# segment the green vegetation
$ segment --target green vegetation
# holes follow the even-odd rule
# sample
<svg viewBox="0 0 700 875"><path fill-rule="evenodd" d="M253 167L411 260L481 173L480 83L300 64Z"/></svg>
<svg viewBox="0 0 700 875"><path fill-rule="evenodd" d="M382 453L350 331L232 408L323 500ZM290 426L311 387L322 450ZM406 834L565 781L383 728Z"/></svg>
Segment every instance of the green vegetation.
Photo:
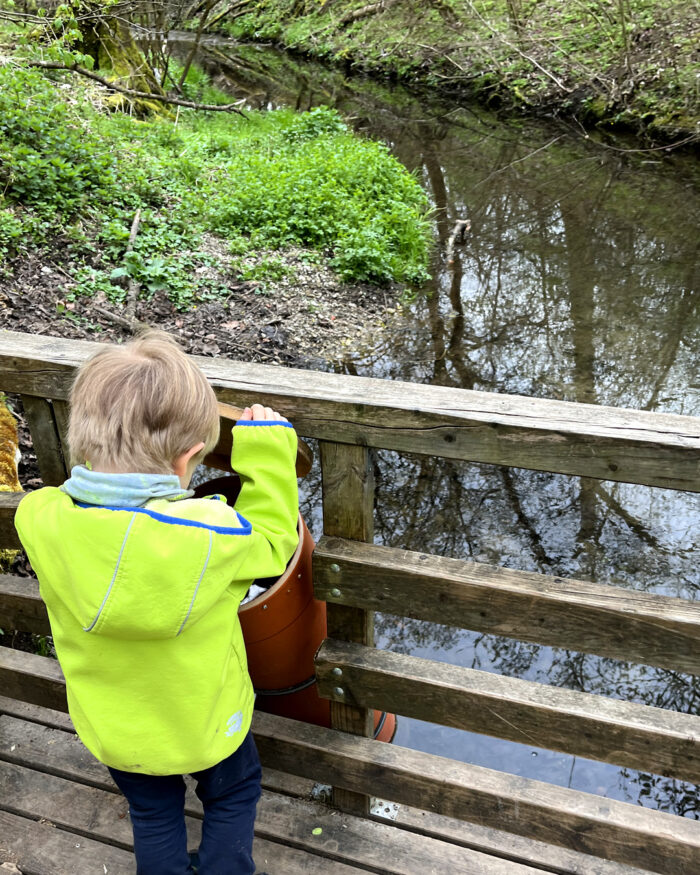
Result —
<svg viewBox="0 0 700 875"><path fill-rule="evenodd" d="M373 72L418 81L445 89L467 92L487 101L514 108L570 114L587 123L624 125L663 140L700 137L700 4L695 0L466 0L388 0L374 3L363 0L253 0L235 4L235 17L221 19L224 30L237 38L275 41L298 51Z"/></svg>
<svg viewBox="0 0 700 875"><path fill-rule="evenodd" d="M345 280L417 282L425 278L429 242L428 203L416 179L379 144L353 135L336 112L323 107L301 115L288 111L240 115L184 110L175 121L161 116L142 121L100 106L101 89L61 73L53 80L37 71L2 65L0 75L0 266L30 246L61 244L76 284L74 294L104 293L112 300L124 299L129 278L138 281L146 295L163 289L179 307L229 292L225 285L212 285L202 268L217 264L218 254L201 251L205 234L224 240L221 250L239 254L303 246L325 254ZM191 70L184 91L198 95L208 84L200 71ZM140 228L132 249L127 252L131 225L137 208L141 210ZM270 259L257 270L269 278L283 268Z"/></svg>

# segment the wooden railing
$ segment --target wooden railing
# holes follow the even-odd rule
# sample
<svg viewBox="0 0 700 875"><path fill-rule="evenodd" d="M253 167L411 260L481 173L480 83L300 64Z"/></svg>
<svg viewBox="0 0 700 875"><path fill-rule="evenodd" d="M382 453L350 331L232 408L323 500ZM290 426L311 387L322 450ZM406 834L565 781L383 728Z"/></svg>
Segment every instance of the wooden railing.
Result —
<svg viewBox="0 0 700 875"><path fill-rule="evenodd" d="M700 675L700 605L686 600L373 545L373 485L370 452L373 447L697 492L700 488L700 419L352 377L198 358L220 400L242 406L259 397L293 421L300 435L321 441L324 534L314 554L315 591L328 605L329 633L316 658L320 692L332 701L332 731L262 715L256 716L256 736L263 760L297 775L332 784L339 807L366 812L368 793L657 872L691 874L700 871L700 824L687 819L369 740L372 708L700 783L700 717L376 650L373 639L373 614L378 611ZM68 390L78 364L99 347L95 344L0 332L0 390L21 394L45 483L60 483L65 476L64 448ZM0 655L0 681L5 694L64 709L64 683L56 662L7 650ZM0 577L0 625L43 632L49 629L35 582ZM0 495L0 547L17 545L12 519L19 496Z"/></svg>

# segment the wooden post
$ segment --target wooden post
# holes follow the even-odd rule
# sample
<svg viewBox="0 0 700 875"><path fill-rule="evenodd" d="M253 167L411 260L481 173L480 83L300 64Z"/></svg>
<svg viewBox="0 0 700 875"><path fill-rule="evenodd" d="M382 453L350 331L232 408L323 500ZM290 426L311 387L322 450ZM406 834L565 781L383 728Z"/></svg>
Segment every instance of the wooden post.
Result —
<svg viewBox="0 0 700 875"><path fill-rule="evenodd" d="M51 402L42 397L27 395L21 395L22 404L28 423L39 468L44 485L59 486L64 482L67 476L67 468L63 455L58 427Z"/></svg>
<svg viewBox="0 0 700 875"><path fill-rule="evenodd" d="M374 477L370 452L366 447L326 442L320 442L322 482L324 533L353 540L373 542ZM327 603L328 637L374 646L374 613L365 609ZM369 738L373 732L373 713L366 708L359 708L331 701L331 727ZM334 787L332 800L337 808L364 816L369 813L369 796ZM338 687L342 687L342 678L338 678ZM337 584L342 587L340 576Z"/></svg>
<svg viewBox="0 0 700 875"><path fill-rule="evenodd" d="M65 400L60 400L54 399L51 401L60 446L64 461L67 475L70 475L70 462L68 436L69 412L69 403Z"/></svg>

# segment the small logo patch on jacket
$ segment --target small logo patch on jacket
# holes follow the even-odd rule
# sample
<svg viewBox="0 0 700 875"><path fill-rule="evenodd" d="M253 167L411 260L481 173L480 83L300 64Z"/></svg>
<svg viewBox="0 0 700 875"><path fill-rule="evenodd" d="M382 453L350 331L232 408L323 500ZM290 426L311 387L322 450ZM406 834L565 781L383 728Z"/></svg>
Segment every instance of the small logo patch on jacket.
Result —
<svg viewBox="0 0 700 875"><path fill-rule="evenodd" d="M242 712L238 711L231 716L227 721L227 730L224 734L229 737L240 731L242 724Z"/></svg>

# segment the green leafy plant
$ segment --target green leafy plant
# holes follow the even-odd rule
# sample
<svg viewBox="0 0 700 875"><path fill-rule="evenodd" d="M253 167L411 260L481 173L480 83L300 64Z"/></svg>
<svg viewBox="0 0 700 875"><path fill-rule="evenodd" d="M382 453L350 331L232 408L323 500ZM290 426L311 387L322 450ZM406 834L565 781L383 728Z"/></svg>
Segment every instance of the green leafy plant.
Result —
<svg viewBox="0 0 700 875"><path fill-rule="evenodd" d="M0 180L6 199L69 216L93 201L106 202L116 189L115 161L95 136L73 119L64 102L57 101L54 89L47 87L45 78L35 71L0 66Z"/></svg>
<svg viewBox="0 0 700 875"><path fill-rule="evenodd" d="M263 260L243 270L243 277L268 284L293 275L270 251L298 245L334 261L343 278L382 283L392 280L415 281L424 277L430 239L427 201L416 179L381 144L353 135L339 114L324 106L303 114L285 110L236 116L182 112L176 126L171 119L136 120L122 114L102 112L82 97L80 87L70 91L70 101L62 87L37 71L0 67L0 182L5 198L0 204L0 259L15 251L21 239L39 242L59 236L74 262L72 296L102 294L114 301L124 300L128 279L138 282L144 296L164 291L179 308L229 292L223 278L228 271L221 253L214 260L216 270L205 270L211 257L200 249L204 235L228 241L229 253L237 257L263 252ZM136 209L140 210L139 232L130 246L130 231Z"/></svg>
<svg viewBox="0 0 700 875"><path fill-rule="evenodd" d="M25 232L21 219L17 217L11 209L0 207L0 263L6 258L14 254L17 250Z"/></svg>
<svg viewBox="0 0 700 875"><path fill-rule="evenodd" d="M290 143L297 143L309 141L325 135L342 134L347 133L348 128L336 111L326 106L318 106L296 117L284 132L283 139Z"/></svg>

